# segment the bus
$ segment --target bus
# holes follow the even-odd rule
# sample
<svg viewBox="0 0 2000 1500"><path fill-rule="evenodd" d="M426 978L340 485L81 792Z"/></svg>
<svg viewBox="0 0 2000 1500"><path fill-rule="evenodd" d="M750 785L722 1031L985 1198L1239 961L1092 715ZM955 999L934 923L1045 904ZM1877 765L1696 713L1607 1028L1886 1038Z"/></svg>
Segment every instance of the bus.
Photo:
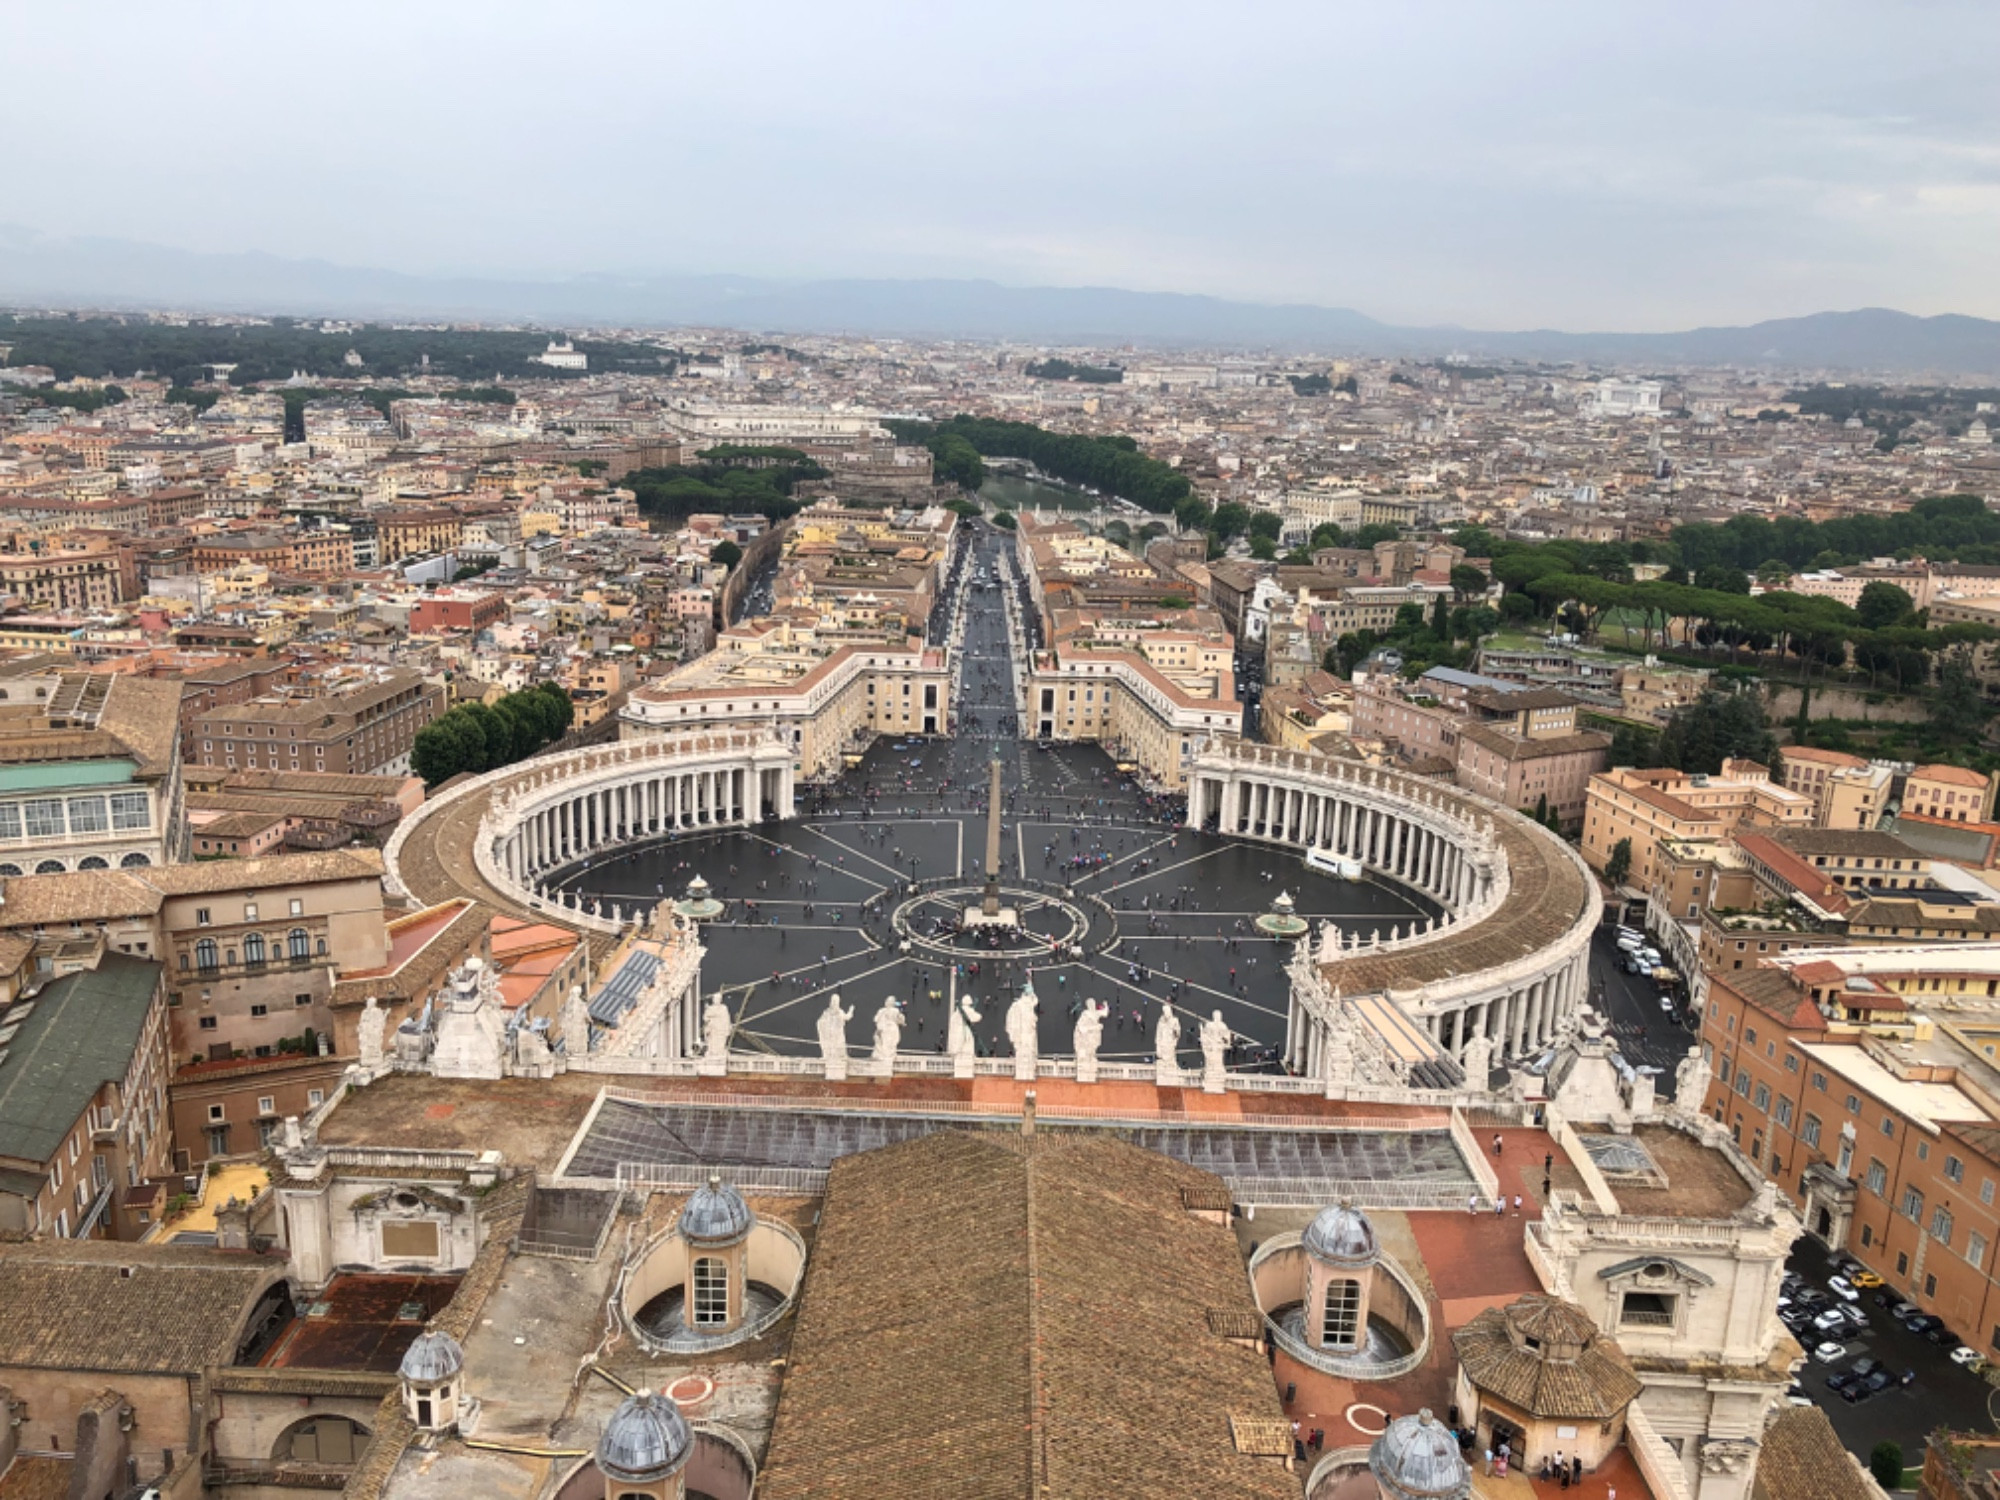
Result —
<svg viewBox="0 0 2000 1500"><path fill-rule="evenodd" d="M1313 849L1306 852L1304 861L1308 868L1342 879L1351 881L1360 880L1363 872L1361 862L1355 859L1335 855L1329 851Z"/></svg>

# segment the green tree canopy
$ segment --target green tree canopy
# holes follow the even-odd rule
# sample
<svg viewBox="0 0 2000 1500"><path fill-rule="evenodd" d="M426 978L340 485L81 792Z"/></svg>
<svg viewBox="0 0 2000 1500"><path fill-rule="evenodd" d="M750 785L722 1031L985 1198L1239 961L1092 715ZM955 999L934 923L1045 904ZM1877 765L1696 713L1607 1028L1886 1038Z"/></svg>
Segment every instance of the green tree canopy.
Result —
<svg viewBox="0 0 2000 1500"><path fill-rule="evenodd" d="M1909 594L1899 586L1877 578L1866 583L1861 590L1855 609L1859 621L1866 629L1877 630L1900 623L1914 613L1914 602Z"/></svg>

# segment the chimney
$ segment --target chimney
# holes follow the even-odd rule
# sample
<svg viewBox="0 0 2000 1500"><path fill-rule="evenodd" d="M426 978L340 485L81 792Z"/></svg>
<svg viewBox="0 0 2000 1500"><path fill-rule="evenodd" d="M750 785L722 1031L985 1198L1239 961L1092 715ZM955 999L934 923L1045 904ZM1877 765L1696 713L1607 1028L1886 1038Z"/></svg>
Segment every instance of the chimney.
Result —
<svg viewBox="0 0 2000 1500"><path fill-rule="evenodd" d="M1033 1137L1035 1133L1037 1104L1035 1091L1031 1089L1023 1097L1022 1133L1026 1137Z"/></svg>

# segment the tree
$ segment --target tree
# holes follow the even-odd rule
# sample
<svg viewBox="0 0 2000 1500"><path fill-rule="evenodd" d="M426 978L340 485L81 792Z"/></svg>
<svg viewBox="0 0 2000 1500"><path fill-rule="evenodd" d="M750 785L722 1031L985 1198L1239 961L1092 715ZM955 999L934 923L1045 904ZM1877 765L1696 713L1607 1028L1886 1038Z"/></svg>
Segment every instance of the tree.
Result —
<svg viewBox="0 0 2000 1500"><path fill-rule="evenodd" d="M1614 886L1621 885L1630 873L1632 855L1631 842L1629 838L1620 838L1613 846L1606 863L1604 874L1608 883Z"/></svg>
<svg viewBox="0 0 2000 1500"><path fill-rule="evenodd" d="M724 538L711 549L710 561L727 568L734 568L742 559L742 549L733 541Z"/></svg>
<svg viewBox="0 0 2000 1500"><path fill-rule="evenodd" d="M1854 611L1865 629L1876 630L1899 624L1914 612L1914 603L1910 595L1898 585L1881 580L1873 580L1863 586Z"/></svg>
<svg viewBox="0 0 2000 1500"><path fill-rule="evenodd" d="M1452 589L1461 601L1485 593L1489 585L1489 579L1484 571L1470 564L1460 563L1450 568L1449 577Z"/></svg>
<svg viewBox="0 0 2000 1500"><path fill-rule="evenodd" d="M1777 740L1766 724L1759 696L1750 692L1727 692L1711 688L1693 702L1676 709L1659 738L1659 764L1693 774L1715 774L1725 759L1746 759L1770 766L1778 754Z"/></svg>
<svg viewBox="0 0 2000 1500"><path fill-rule="evenodd" d="M1011 532L1018 530L1018 523L1014 513L1007 511L998 511L991 519L994 526Z"/></svg>
<svg viewBox="0 0 2000 1500"><path fill-rule="evenodd" d="M1547 794L1544 792L1538 795L1532 816L1537 823L1549 827L1549 808Z"/></svg>
<svg viewBox="0 0 2000 1500"><path fill-rule="evenodd" d="M1277 544L1271 537L1254 533L1249 539L1249 545L1252 557L1260 561L1270 561L1277 557Z"/></svg>
<svg viewBox="0 0 2000 1500"><path fill-rule="evenodd" d="M1869 1469L1872 1476L1885 1491L1894 1492L1903 1489L1903 1454L1900 1446L1895 1441L1883 1440L1875 1445L1869 1456Z"/></svg>
<svg viewBox="0 0 2000 1500"><path fill-rule="evenodd" d="M1977 741L1988 715L1988 709L1974 675L1964 662L1954 657L1942 664L1932 708L1931 725L1938 735L1946 740L1963 743Z"/></svg>
<svg viewBox="0 0 2000 1500"><path fill-rule="evenodd" d="M1712 564L1701 568L1695 573L1695 588L1723 593L1746 595L1750 592L1750 577L1743 569L1725 564Z"/></svg>

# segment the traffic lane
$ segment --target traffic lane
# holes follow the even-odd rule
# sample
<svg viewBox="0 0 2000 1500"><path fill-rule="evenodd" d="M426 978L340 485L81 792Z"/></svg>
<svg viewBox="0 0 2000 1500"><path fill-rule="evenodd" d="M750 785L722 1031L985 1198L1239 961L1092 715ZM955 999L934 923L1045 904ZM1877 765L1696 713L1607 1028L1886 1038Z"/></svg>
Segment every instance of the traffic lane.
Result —
<svg viewBox="0 0 2000 1500"><path fill-rule="evenodd" d="M1593 937L1592 980L1602 987L1602 1010L1623 1056L1633 1066L1649 1065L1662 1070L1654 1082L1661 1096L1671 1096L1675 1070L1695 1039L1676 1016L1660 1010L1660 991L1651 977L1630 975L1622 967L1623 954L1616 947L1615 930L1606 926Z"/></svg>
<svg viewBox="0 0 2000 1500"><path fill-rule="evenodd" d="M1853 1337L1837 1340L1849 1351L1845 1359L1829 1365L1809 1357L1798 1378L1807 1395L1824 1409L1846 1448L1864 1460L1878 1442L1893 1441L1902 1448L1906 1465L1919 1462L1924 1440L1940 1424L1958 1430L1983 1429L1988 1421L1988 1398L1993 1389L1983 1378L1952 1362L1940 1348L1919 1335L1912 1335L1873 1302L1875 1291L1864 1291L1859 1305L1872 1327ZM1824 1385L1828 1375L1865 1356L1879 1360L1897 1375L1913 1369L1917 1378L1907 1387L1893 1388L1859 1403L1848 1403ZM1787 1264L1811 1284L1825 1290L1833 1257L1820 1242L1807 1234L1797 1241Z"/></svg>

